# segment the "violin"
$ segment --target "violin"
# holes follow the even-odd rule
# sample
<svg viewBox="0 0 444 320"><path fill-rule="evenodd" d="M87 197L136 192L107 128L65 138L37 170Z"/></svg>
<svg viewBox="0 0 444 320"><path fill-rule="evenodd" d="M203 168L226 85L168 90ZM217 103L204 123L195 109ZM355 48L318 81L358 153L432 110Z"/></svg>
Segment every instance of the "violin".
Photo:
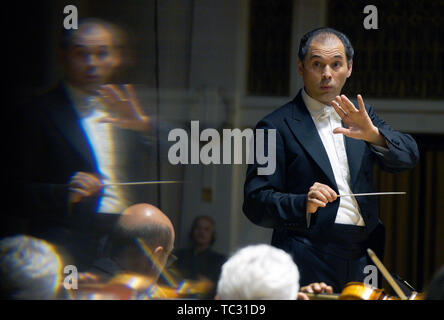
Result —
<svg viewBox="0 0 444 320"><path fill-rule="evenodd" d="M109 280L105 281L92 274L82 274L83 280L79 285L78 290L69 290L70 299L77 300L109 300L160 299L173 299L198 298L210 292L212 288L212 282L201 280L194 281L190 280L183 280L175 287L157 284L155 280L144 275L125 272L127 273L118 273Z"/></svg>
<svg viewBox="0 0 444 320"><path fill-rule="evenodd" d="M345 300L424 300L424 294L413 291L410 297L407 297L382 263L376 255L371 249L367 249L368 254L387 281L398 295L398 297L391 296L385 293L383 289L375 288L367 284L358 282L351 282L347 283L340 294L314 294L310 293L306 295L311 299L318 300L330 300L334 299Z"/></svg>
<svg viewBox="0 0 444 320"><path fill-rule="evenodd" d="M70 290L70 298L76 300L132 300L137 298L139 292L144 289L149 287L153 283L152 279L138 274L126 273L121 273L116 275L109 280L104 280L93 274L85 273L81 275L78 290Z"/></svg>
<svg viewBox="0 0 444 320"><path fill-rule="evenodd" d="M375 288L367 284L358 282L351 282L347 283L340 294L318 294L308 293L307 295L310 299L317 300L330 300L334 299L345 300L424 300L424 294L413 291L410 297L407 297L382 263L376 255L371 249L367 249L367 253L390 285L398 295L398 297L391 296L385 293L383 289Z"/></svg>
<svg viewBox="0 0 444 320"><path fill-rule="evenodd" d="M376 288L367 284L358 282L348 282L340 294L323 294L305 293L311 300L401 300L401 298L388 295L383 289ZM406 300L422 300L424 297L423 293L413 292L411 296Z"/></svg>

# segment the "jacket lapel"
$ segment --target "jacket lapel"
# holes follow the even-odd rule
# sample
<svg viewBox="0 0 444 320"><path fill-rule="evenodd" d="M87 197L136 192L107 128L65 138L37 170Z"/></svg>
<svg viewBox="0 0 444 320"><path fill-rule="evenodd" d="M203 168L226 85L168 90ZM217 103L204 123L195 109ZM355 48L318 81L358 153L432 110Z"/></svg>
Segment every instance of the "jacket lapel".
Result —
<svg viewBox="0 0 444 320"><path fill-rule="evenodd" d="M299 93L293 101L294 105L293 110L293 118L287 117L286 120L287 124L295 137L305 149L314 161L325 174L334 188L337 189L336 183L329 159L317 130L309 112L303 101L301 91Z"/></svg>
<svg viewBox="0 0 444 320"><path fill-rule="evenodd" d="M48 116L54 125L70 144L86 161L95 170L97 170L97 166L95 157L88 140L80 124L80 120L77 115L63 87L59 86L57 99L53 100L56 102L48 109Z"/></svg>

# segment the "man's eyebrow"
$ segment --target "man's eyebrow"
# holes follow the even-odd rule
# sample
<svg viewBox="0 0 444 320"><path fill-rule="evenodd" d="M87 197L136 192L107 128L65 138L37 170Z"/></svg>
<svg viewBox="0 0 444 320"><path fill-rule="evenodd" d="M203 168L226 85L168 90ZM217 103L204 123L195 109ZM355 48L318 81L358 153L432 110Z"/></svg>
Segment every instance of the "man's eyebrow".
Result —
<svg viewBox="0 0 444 320"><path fill-rule="evenodd" d="M89 47L87 45L79 44L74 44L73 46L76 48L85 48ZM99 45L98 47L101 49L105 48L109 48L111 46L107 45Z"/></svg>
<svg viewBox="0 0 444 320"><path fill-rule="evenodd" d="M310 59L322 58L321 56L317 55L312 55L311 54ZM342 59L344 57L341 55L336 55L332 58Z"/></svg>

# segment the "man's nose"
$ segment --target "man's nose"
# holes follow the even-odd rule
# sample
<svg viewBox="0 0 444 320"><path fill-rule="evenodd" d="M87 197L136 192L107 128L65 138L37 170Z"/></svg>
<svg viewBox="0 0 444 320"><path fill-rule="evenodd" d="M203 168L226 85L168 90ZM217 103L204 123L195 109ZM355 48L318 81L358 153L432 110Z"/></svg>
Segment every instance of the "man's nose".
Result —
<svg viewBox="0 0 444 320"><path fill-rule="evenodd" d="M322 71L322 78L325 79L331 79L332 76L330 67L327 65Z"/></svg>
<svg viewBox="0 0 444 320"><path fill-rule="evenodd" d="M98 60L95 54L88 54L86 58L86 64L91 67L96 67L97 65Z"/></svg>

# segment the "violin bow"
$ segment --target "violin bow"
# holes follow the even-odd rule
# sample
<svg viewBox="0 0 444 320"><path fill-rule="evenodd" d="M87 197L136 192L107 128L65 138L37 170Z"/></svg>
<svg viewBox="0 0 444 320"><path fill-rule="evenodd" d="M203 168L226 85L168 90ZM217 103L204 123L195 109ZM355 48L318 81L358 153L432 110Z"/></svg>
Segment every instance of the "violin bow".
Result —
<svg viewBox="0 0 444 320"><path fill-rule="evenodd" d="M373 251L369 248L368 247L367 252L372 260L381 272L387 281L402 300L408 300L408 299L397 283L395 282L393 278L385 267Z"/></svg>

